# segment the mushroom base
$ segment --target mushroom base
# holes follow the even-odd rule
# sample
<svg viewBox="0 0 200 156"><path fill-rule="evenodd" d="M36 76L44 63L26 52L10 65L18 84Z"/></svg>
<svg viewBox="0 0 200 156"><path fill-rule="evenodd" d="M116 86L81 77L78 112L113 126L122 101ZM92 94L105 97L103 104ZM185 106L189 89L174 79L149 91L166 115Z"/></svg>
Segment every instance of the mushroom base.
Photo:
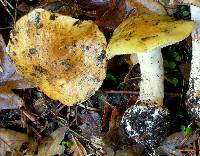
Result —
<svg viewBox="0 0 200 156"><path fill-rule="evenodd" d="M198 120L200 120L200 94L196 92L191 92L191 91L187 93L187 97L186 106L187 112L192 115L192 117Z"/></svg>
<svg viewBox="0 0 200 156"><path fill-rule="evenodd" d="M138 143L143 145L148 148L154 148L159 146L159 145L165 138L169 132L170 124L169 124L170 119L168 110L164 108L142 103L142 104L138 105L138 104L134 105L128 109L126 111L122 119L122 125L123 125L128 136L134 140Z"/></svg>

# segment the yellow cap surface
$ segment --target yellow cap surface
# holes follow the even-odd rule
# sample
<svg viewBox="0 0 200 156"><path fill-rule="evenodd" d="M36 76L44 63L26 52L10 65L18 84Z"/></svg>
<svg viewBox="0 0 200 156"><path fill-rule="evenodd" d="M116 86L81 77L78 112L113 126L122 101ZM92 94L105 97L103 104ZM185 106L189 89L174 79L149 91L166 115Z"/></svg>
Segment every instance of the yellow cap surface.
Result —
<svg viewBox="0 0 200 156"><path fill-rule="evenodd" d="M98 26L91 21L82 21L68 16L64 16L46 11L42 9L37 9L18 20L14 29L11 34L9 43L7 47L8 53L12 59L18 73L28 79L34 85L39 87L46 95L55 100L57 100L69 106L82 102L86 100L95 93L95 91L99 89L106 75L106 61L105 56L106 44L106 40L102 32L98 28Z"/></svg>
<svg viewBox="0 0 200 156"><path fill-rule="evenodd" d="M195 25L193 21L187 21L183 20L175 21L174 18L167 16L161 16L153 14L147 14L137 17L131 17L126 20L119 25L115 30L108 44L106 54L108 59L109 59L116 55L127 54L131 54L135 53L146 52L155 48L160 47L164 47L173 44L182 40L189 36L192 31Z"/></svg>

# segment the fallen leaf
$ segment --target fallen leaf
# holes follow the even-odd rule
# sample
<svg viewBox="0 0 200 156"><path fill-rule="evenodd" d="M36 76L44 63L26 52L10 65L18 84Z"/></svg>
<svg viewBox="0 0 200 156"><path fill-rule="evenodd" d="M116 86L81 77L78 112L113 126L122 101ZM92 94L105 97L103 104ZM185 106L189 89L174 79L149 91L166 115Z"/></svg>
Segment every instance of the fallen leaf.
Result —
<svg viewBox="0 0 200 156"><path fill-rule="evenodd" d="M23 154L20 151L22 144L26 143L28 146L28 150L26 155L29 156L33 156L34 151L36 146L35 142L34 142L29 138L27 134L18 132L12 130L1 128L0 129L0 155L3 156L4 156L9 153L10 154L13 156L20 156Z"/></svg>
<svg viewBox="0 0 200 156"><path fill-rule="evenodd" d="M101 131L100 127L98 126L101 125L101 119L100 115L96 112L92 111L86 111L85 113L81 114L80 119L81 117L81 121L83 124L78 127L81 128L82 132L80 133L88 139L91 139L92 136L100 137Z"/></svg>
<svg viewBox="0 0 200 156"><path fill-rule="evenodd" d="M119 128L119 127L123 113L123 112L120 111L117 107L113 106L108 103L105 103L104 108L104 112L102 124L102 130L105 131L112 131L114 129ZM109 128L105 128L108 126L109 126Z"/></svg>
<svg viewBox="0 0 200 156"><path fill-rule="evenodd" d="M117 150L115 156L141 156L142 154L143 149L138 146L137 148L136 145L133 149L133 147L126 147L125 149L121 150Z"/></svg>
<svg viewBox="0 0 200 156"><path fill-rule="evenodd" d="M21 107L23 104L23 100L18 96L11 91L11 89L20 89L31 88L31 86L28 81L17 74L15 69L13 66L9 57L6 53L6 47L5 43L1 34L0 35L0 76L0 109L13 109Z"/></svg>
<svg viewBox="0 0 200 156"><path fill-rule="evenodd" d="M67 129L66 127L61 127L59 128L51 134L49 138L44 143L39 146L38 153L37 155L40 156L53 156L62 154L64 152L65 148L64 146L60 145L61 141L64 139L65 133Z"/></svg>
<svg viewBox="0 0 200 156"><path fill-rule="evenodd" d="M12 92L6 92L4 93L0 93L0 109L13 109L20 108L24 103L24 101L18 96Z"/></svg>
<svg viewBox="0 0 200 156"><path fill-rule="evenodd" d="M75 136L72 136L72 140L74 144L71 148L71 149L73 152L73 156L87 156L87 152L83 145L81 144Z"/></svg>
<svg viewBox="0 0 200 156"><path fill-rule="evenodd" d="M180 143L185 139L186 135L182 132L177 132L173 134L166 138L159 148L156 150L158 155L166 155L170 156L172 155L177 156L181 156L185 155L180 151L175 149L179 148L190 147L191 147L193 142L195 142L195 140L199 137L195 134L190 137L189 138L182 147Z"/></svg>

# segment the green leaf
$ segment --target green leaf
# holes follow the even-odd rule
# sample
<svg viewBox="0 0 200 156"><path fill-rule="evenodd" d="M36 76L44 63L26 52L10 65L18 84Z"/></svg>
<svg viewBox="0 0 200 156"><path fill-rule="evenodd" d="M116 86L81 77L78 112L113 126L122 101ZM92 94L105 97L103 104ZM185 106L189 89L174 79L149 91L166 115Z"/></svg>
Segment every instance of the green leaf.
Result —
<svg viewBox="0 0 200 156"><path fill-rule="evenodd" d="M182 58L180 57L182 56L179 56L175 57L175 60L178 62L180 62Z"/></svg>
<svg viewBox="0 0 200 156"><path fill-rule="evenodd" d="M187 127L185 130L185 134L187 135L192 133L193 130L192 127Z"/></svg>
<svg viewBox="0 0 200 156"><path fill-rule="evenodd" d="M177 112L177 117L181 119L185 118L184 117L183 113L181 112Z"/></svg>
<svg viewBox="0 0 200 156"><path fill-rule="evenodd" d="M176 65L176 63L172 61L168 62L168 67L171 69L175 69Z"/></svg>
<svg viewBox="0 0 200 156"><path fill-rule="evenodd" d="M61 143L61 145L67 147L67 148L71 148L73 146L73 142L71 140L65 141L63 140Z"/></svg>
<svg viewBox="0 0 200 156"><path fill-rule="evenodd" d="M200 122L197 122L197 125L199 129L200 127Z"/></svg>
<svg viewBox="0 0 200 156"><path fill-rule="evenodd" d="M174 58L178 56L178 52L174 51L171 53L172 58L173 57Z"/></svg>
<svg viewBox="0 0 200 156"><path fill-rule="evenodd" d="M180 125L180 130L183 132L185 132L186 127L184 125Z"/></svg>
<svg viewBox="0 0 200 156"><path fill-rule="evenodd" d="M183 11L182 14L183 17L185 17L189 16L190 12L188 11Z"/></svg>
<svg viewBox="0 0 200 156"><path fill-rule="evenodd" d="M108 73L107 75L106 73L106 77L113 81L116 81L118 79L113 75Z"/></svg>
<svg viewBox="0 0 200 156"><path fill-rule="evenodd" d="M169 51L172 52L176 51L176 48L174 46L170 46L172 47L169 47Z"/></svg>
<svg viewBox="0 0 200 156"><path fill-rule="evenodd" d="M188 8L185 6L181 6L180 9L182 11L186 10Z"/></svg>
<svg viewBox="0 0 200 156"><path fill-rule="evenodd" d="M173 78L171 81L171 83L175 86L177 86L178 82L178 79L177 78Z"/></svg>

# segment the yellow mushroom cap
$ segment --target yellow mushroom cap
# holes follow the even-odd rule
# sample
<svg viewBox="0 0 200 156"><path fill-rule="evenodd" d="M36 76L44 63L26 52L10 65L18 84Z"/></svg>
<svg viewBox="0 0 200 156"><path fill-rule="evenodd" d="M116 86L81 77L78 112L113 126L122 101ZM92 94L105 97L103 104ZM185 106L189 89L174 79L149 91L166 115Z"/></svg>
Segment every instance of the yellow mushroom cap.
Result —
<svg viewBox="0 0 200 156"><path fill-rule="evenodd" d="M109 59L116 55L127 54L131 54L135 53L146 52L155 48L160 47L164 47L173 44L182 40L189 36L192 31L195 25L193 21L187 21L183 20L175 21L174 18L167 16L161 16L153 14L147 14L136 17L131 17L122 22L115 30L111 38L107 47L106 54L108 59Z"/></svg>
<svg viewBox="0 0 200 156"><path fill-rule="evenodd" d="M39 87L46 95L55 100L59 100L60 102L69 106L85 101L95 93L95 91L99 89L106 75L106 61L105 56L106 44L106 40L102 32L98 28L98 26L91 21L82 21L71 17L49 12L41 9L34 10L17 21L14 29L11 34L10 40L7 47L7 51L12 60L18 73L29 80L34 85Z"/></svg>

